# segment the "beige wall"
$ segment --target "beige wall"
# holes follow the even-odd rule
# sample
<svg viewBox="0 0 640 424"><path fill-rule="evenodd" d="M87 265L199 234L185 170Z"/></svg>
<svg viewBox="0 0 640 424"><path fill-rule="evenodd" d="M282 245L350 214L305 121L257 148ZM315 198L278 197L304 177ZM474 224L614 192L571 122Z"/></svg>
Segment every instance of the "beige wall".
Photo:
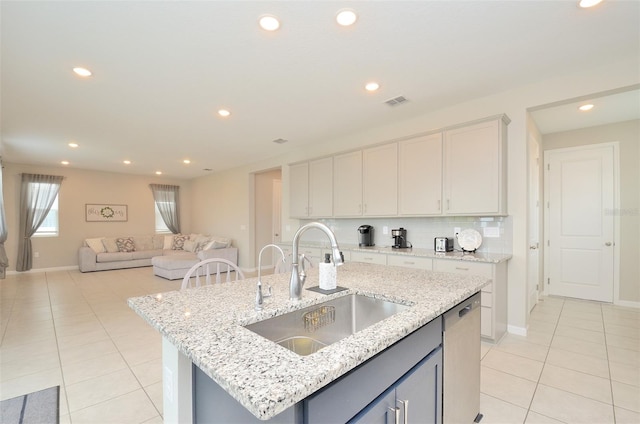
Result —
<svg viewBox="0 0 640 424"><path fill-rule="evenodd" d="M32 238L33 251L39 253L39 257L33 259L33 270L40 269L77 266L77 250L85 238L107 236L151 234L155 233L155 214L153 197L148 184L153 183L162 183L180 185L181 209L181 230L187 234L190 230L190 205L191 201L188 181L137 175L97 172L67 168L33 166L5 163L3 174L4 195L7 223L9 234L5 244L10 264L7 271L15 271L16 267L19 224L19 206L21 173L36 173L65 176L59 194L59 237L38 237ZM128 206L128 221L100 223L85 221L84 211L86 203L110 204L124 204Z"/></svg>
<svg viewBox="0 0 640 424"><path fill-rule="evenodd" d="M615 124L605 125L558 133L543 135L543 150L548 150L594 144L613 142L619 142L620 172L620 208L618 216L620 221L620 239L618 245L620 256L620 275L619 296L621 301L640 302L640 154L640 120L635 120Z"/></svg>

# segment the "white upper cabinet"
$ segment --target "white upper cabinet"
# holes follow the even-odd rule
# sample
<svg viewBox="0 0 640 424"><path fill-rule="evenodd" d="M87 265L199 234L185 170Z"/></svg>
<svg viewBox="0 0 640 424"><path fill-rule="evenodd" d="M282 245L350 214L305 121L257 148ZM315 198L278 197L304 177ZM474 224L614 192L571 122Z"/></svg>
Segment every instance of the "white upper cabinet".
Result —
<svg viewBox="0 0 640 424"><path fill-rule="evenodd" d="M444 132L444 213L448 215L506 215L506 123L501 117L483 122L449 130Z"/></svg>
<svg viewBox="0 0 640 424"><path fill-rule="evenodd" d="M362 152L361 150L334 156L334 175L333 196L334 216L340 217L362 216L362 189L363 185L362 178Z"/></svg>
<svg viewBox="0 0 640 424"><path fill-rule="evenodd" d="M333 157L324 158L295 164L289 166L289 170L290 190L289 194L290 204L290 216L302 218L311 217L331 217L333 213L333 198L332 194L333 176Z"/></svg>
<svg viewBox="0 0 640 424"><path fill-rule="evenodd" d="M448 128L440 132L335 155L331 157L290 165L290 216L294 218L325 217L457 216L507 216L507 187L506 180L507 162L507 126L510 121L506 114Z"/></svg>
<svg viewBox="0 0 640 424"><path fill-rule="evenodd" d="M333 157L328 157L309 162L309 216L316 217L331 217L333 214Z"/></svg>
<svg viewBox="0 0 640 424"><path fill-rule="evenodd" d="M289 212L291 217L307 217L309 214L309 173L308 175L309 165L307 161L302 163L294 164L289 166Z"/></svg>
<svg viewBox="0 0 640 424"><path fill-rule="evenodd" d="M442 133L436 133L399 142L398 165L398 214L422 216L427 215L440 215L442 211Z"/></svg>
<svg viewBox="0 0 640 424"><path fill-rule="evenodd" d="M388 216L397 214L398 183L398 152L397 143L391 143L363 150L363 216Z"/></svg>

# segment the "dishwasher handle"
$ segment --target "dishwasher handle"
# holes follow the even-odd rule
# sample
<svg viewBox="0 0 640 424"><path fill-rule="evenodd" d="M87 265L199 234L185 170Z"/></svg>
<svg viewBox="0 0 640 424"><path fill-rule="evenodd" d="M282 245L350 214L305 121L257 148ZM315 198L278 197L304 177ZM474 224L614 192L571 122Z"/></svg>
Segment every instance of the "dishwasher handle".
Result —
<svg viewBox="0 0 640 424"><path fill-rule="evenodd" d="M445 332L447 328L453 325L457 322L463 319L468 314L473 311L477 309L481 306L481 302L480 293L478 292L452 308L444 314L444 322Z"/></svg>

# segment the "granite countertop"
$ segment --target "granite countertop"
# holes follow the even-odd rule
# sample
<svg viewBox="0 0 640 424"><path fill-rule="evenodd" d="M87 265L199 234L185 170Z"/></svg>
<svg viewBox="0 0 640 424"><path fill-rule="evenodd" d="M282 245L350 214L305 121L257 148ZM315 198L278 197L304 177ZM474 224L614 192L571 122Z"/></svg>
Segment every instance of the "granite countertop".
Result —
<svg viewBox="0 0 640 424"><path fill-rule="evenodd" d="M481 252L471 253L464 253L460 251L446 252L436 252L432 249L422 248L412 248L396 249L389 246L379 246L361 247L356 244L346 244L340 243L340 250L344 251L357 252L355 251L388 254L392 254L402 256L408 256L423 257L435 259L445 259L492 263L499 263L511 259L511 254ZM319 242L300 243L300 247L328 249L331 247L328 244ZM278 244L290 246L292 244L284 242Z"/></svg>
<svg viewBox="0 0 640 424"><path fill-rule="evenodd" d="M289 301L289 273L262 277L263 285L272 285L273 296L265 299L264 309L258 313L253 309L257 278L128 299L129 306L160 332L164 337L253 414L260 419L269 419L305 398L438 316L476 292L491 281L486 278L370 264L346 263L338 269L338 284L349 289L329 296L303 289L303 299L299 302ZM308 356L300 356L244 328L248 324L351 293L362 294L381 298L412 306L399 313ZM308 271L306 288L318 285L317 268Z"/></svg>

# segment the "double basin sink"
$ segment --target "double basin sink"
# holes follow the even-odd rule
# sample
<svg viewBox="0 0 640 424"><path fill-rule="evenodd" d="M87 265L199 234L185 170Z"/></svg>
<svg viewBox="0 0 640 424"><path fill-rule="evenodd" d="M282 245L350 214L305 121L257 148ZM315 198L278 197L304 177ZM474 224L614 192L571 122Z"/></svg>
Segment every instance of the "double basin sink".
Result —
<svg viewBox="0 0 640 424"><path fill-rule="evenodd" d="M357 294L350 294L298 310L244 326L249 330L302 356L309 355L319 350L400 312L410 307L398 303Z"/></svg>

